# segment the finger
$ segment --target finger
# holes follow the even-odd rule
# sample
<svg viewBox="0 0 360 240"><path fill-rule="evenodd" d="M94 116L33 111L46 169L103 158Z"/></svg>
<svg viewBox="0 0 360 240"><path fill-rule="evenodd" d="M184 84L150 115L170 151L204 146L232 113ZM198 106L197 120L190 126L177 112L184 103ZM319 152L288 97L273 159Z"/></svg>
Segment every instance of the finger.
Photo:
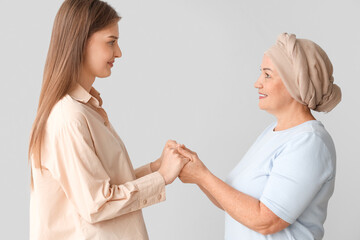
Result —
<svg viewBox="0 0 360 240"><path fill-rule="evenodd" d="M179 148L170 148L170 153L171 153L177 157L184 157L184 155L179 152Z"/></svg>
<svg viewBox="0 0 360 240"><path fill-rule="evenodd" d="M179 150L178 152L178 148L172 148L171 147L170 152L177 157L181 157L184 155L180 154Z"/></svg>
<svg viewBox="0 0 360 240"><path fill-rule="evenodd" d="M192 153L185 149L178 147L177 150L180 154L190 159L191 161L193 157Z"/></svg>
<svg viewBox="0 0 360 240"><path fill-rule="evenodd" d="M178 153L182 156L190 159L191 160L193 156L192 157L192 153L187 150L186 150L182 148L178 147L177 150Z"/></svg>
<svg viewBox="0 0 360 240"><path fill-rule="evenodd" d="M190 159L185 157L181 157L180 160L181 158L181 162L182 168L190 162Z"/></svg>
<svg viewBox="0 0 360 240"><path fill-rule="evenodd" d="M178 148L172 148L170 149L171 153L175 155L176 157L180 157L180 158L184 157L189 158L188 156L185 156L182 154L181 153L179 150L179 146ZM189 154L191 154L190 152Z"/></svg>
<svg viewBox="0 0 360 240"><path fill-rule="evenodd" d="M184 144L181 144L182 148L188 151L193 154L195 154L195 152L186 147Z"/></svg>
<svg viewBox="0 0 360 240"><path fill-rule="evenodd" d="M177 147L178 143L174 140L168 140L165 145L167 147L173 147L173 148Z"/></svg>

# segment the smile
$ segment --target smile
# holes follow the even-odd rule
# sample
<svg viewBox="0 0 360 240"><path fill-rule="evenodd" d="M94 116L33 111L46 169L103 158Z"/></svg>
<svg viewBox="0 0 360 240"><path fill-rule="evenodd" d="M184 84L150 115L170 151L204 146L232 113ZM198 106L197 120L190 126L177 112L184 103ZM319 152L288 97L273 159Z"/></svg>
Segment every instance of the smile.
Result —
<svg viewBox="0 0 360 240"><path fill-rule="evenodd" d="M259 99L262 99L267 97L267 95L265 94L259 93Z"/></svg>

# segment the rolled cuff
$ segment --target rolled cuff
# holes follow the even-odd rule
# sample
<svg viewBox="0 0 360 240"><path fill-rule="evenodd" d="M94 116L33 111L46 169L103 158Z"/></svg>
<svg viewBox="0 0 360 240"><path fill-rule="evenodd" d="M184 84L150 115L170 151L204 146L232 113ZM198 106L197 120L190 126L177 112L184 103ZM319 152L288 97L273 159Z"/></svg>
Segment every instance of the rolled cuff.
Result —
<svg viewBox="0 0 360 240"><path fill-rule="evenodd" d="M137 186L140 195L138 199L139 200L140 208L142 208L161 202L166 200L165 186L165 182L164 179L160 173L156 172L154 172L138 179L132 182Z"/></svg>

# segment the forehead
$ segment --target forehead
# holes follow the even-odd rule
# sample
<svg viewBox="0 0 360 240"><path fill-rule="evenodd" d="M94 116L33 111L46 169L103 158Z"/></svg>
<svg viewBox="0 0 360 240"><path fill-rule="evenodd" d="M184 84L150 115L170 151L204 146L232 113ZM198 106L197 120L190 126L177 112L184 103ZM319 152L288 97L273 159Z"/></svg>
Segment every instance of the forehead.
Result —
<svg viewBox="0 0 360 240"><path fill-rule="evenodd" d="M261 67L264 68L271 68L272 70L274 69L274 65L273 65L271 60L265 53L263 56Z"/></svg>
<svg viewBox="0 0 360 240"><path fill-rule="evenodd" d="M117 37L119 36L118 23L114 23L94 33L93 36L90 37L93 38L91 37L97 38L101 38L113 36Z"/></svg>

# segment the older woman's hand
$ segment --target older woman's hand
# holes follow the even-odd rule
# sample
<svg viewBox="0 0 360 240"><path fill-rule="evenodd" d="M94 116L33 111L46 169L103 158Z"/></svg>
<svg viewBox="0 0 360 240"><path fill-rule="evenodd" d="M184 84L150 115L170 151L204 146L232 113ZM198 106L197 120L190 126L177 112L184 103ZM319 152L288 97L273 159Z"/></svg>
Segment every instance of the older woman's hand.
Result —
<svg viewBox="0 0 360 240"><path fill-rule="evenodd" d="M201 185L201 180L205 178L202 177L209 171L207 168L199 158L196 152L194 152L187 148L183 145L177 147L177 149L180 154L189 159L191 160L184 166L179 175L179 179L184 183L192 183L196 184Z"/></svg>

